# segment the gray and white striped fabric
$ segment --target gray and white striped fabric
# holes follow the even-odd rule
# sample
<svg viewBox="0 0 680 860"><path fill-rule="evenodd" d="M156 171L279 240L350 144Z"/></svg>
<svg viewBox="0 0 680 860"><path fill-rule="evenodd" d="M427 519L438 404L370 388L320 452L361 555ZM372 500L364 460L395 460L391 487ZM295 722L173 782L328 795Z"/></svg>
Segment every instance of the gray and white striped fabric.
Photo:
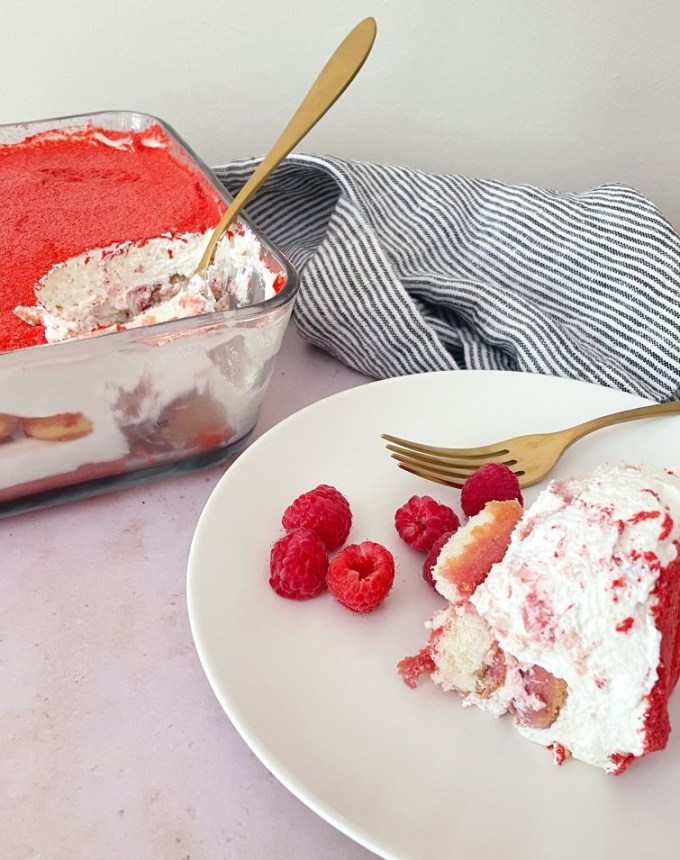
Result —
<svg viewBox="0 0 680 860"><path fill-rule="evenodd" d="M512 186L454 175L433 175L413 169L295 153L285 161L248 207L249 215L301 272L302 285L295 318L301 335L357 370L378 378L443 369L474 368L527 371L587 380L658 400L677 399L680 393L680 239L655 207L634 189L611 184L581 193L560 193L525 185ZM251 159L217 167L214 172L234 195L259 162Z"/></svg>

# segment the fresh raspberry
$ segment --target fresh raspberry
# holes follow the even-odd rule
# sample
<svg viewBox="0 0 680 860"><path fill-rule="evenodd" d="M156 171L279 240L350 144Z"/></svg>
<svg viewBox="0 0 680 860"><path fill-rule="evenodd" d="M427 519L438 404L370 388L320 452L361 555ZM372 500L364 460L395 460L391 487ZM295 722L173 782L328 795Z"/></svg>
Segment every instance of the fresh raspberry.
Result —
<svg viewBox="0 0 680 860"><path fill-rule="evenodd" d="M363 613L372 611L380 605L388 593L393 583L395 568L393 556L384 546L370 541L365 541L359 544L351 544L342 549L330 563L326 579L328 590L341 604L353 611Z"/></svg>
<svg viewBox="0 0 680 860"><path fill-rule="evenodd" d="M460 524L458 517L450 507L439 503L429 496L413 496L402 506L396 511L394 516L395 526L400 537L415 550L422 552L429 552L433 544L443 533L455 531L459 528Z"/></svg>
<svg viewBox="0 0 680 860"><path fill-rule="evenodd" d="M329 551L339 548L347 539L352 523L352 516L348 500L335 488L328 485L319 485L314 489L299 496L285 510L282 519L282 523L286 531L290 532L299 527L312 529L321 537Z"/></svg>
<svg viewBox="0 0 680 860"><path fill-rule="evenodd" d="M299 528L277 540L272 547L270 555L270 585L281 596L296 600L304 600L314 596L324 589L328 565L328 554L323 540L311 529Z"/></svg>
<svg viewBox="0 0 680 860"><path fill-rule="evenodd" d="M436 587L433 572L435 566L440 552L443 546L447 543L449 539L455 532L451 531L444 533L435 541L426 558L423 565L422 572L423 577L428 584L434 588Z"/></svg>
<svg viewBox="0 0 680 860"><path fill-rule="evenodd" d="M488 463L476 470L465 482L461 491L461 506L466 516L471 517L480 512L489 501L503 501L515 499L523 505L523 499L518 479L514 473L506 466L500 463Z"/></svg>

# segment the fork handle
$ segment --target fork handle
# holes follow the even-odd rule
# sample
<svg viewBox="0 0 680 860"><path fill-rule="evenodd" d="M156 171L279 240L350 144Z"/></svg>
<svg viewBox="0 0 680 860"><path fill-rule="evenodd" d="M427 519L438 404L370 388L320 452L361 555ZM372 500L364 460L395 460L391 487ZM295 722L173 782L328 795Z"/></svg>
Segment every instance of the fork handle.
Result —
<svg viewBox="0 0 680 860"><path fill-rule="evenodd" d="M620 411L599 417L582 423L571 428L569 445L586 435L602 428L624 422L671 414L680 414L680 401L673 401Z"/></svg>

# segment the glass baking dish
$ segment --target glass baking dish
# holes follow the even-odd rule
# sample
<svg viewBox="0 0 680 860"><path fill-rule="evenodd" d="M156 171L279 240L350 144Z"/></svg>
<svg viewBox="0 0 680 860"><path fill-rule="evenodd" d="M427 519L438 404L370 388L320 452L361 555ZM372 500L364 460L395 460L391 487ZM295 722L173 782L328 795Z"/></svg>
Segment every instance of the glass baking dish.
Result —
<svg viewBox="0 0 680 860"><path fill-rule="evenodd" d="M0 517L219 462L241 451L256 423L300 284L293 267L246 217L239 224L259 239L261 261L276 278L278 293L263 300L261 284L253 282L238 307L166 322L0 353ZM0 145L16 143L41 132L92 126L112 131L143 131L151 126L161 126L172 143L173 153L206 177L227 206L230 198L221 184L201 160L165 122L145 114L116 111L0 126Z"/></svg>

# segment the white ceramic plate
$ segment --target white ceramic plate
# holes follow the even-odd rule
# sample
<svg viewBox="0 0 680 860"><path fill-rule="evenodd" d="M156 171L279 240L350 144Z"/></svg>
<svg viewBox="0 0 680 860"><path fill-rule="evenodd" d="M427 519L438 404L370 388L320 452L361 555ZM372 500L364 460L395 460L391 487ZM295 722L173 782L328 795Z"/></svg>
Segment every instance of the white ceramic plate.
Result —
<svg viewBox="0 0 680 860"><path fill-rule="evenodd" d="M426 638L423 623L443 601L421 580L422 557L402 544L393 528L393 511L412 494L429 494L458 507L459 492L412 477L395 466L379 437L384 432L435 444L464 445L489 442L520 433L557 429L608 412L645 403L642 399L593 385L536 375L472 371L435 373L371 383L328 398L293 415L261 437L230 467L210 498L198 524L189 560L188 603L193 634L206 674L222 706L250 748L285 786L326 820L379 855L392 860L442 860L455 857L574 858L677 856L680 833L680 745L673 735L667 750L636 763L618 779L574 760L555 768L549 751L518 737L508 717L497 720L424 682L413 691L396 676L397 660L420 649ZM365 616L353 615L326 594L304 603L279 598L268 586L268 555L271 542L282 534L279 517L292 498L320 483L334 484L348 497L355 515L350 542L372 539L388 546L398 562L394 588L380 609ZM559 463L554 475L573 475L606 460L680 465L680 417L668 417L606 429L576 444ZM680 725L680 702L676 696L672 717ZM525 491L529 502L539 487Z"/></svg>

